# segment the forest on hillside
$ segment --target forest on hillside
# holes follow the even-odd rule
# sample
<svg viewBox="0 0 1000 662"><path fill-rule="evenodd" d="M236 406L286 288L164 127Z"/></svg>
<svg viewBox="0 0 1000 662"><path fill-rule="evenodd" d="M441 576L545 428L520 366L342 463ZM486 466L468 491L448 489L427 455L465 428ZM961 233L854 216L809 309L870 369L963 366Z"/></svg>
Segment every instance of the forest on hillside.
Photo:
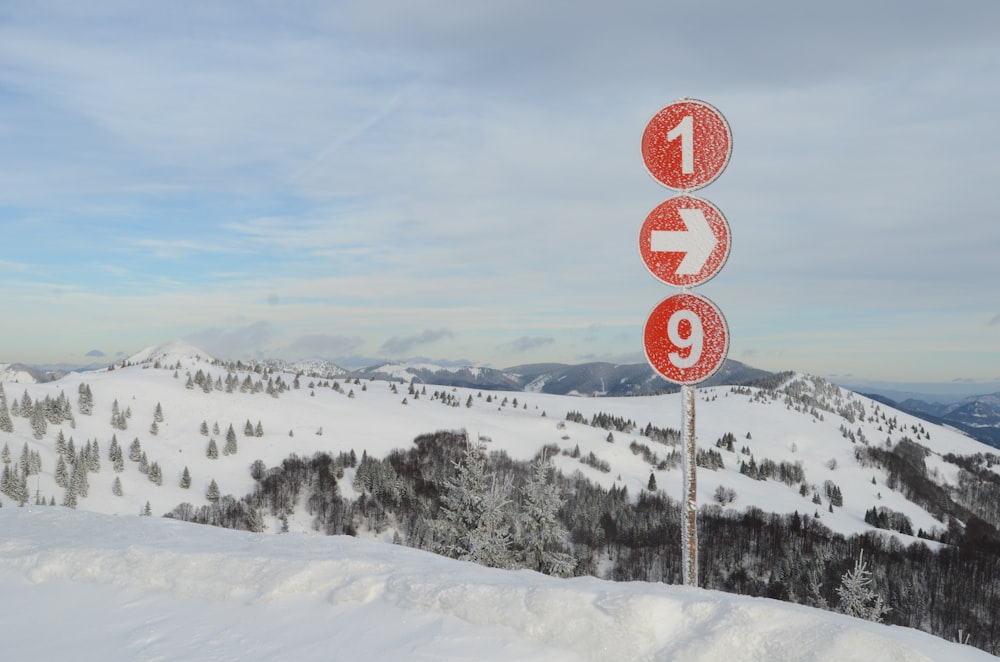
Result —
<svg viewBox="0 0 1000 662"><path fill-rule="evenodd" d="M458 431L439 431L418 436L411 447L380 458L350 453L287 457L279 466L266 468L258 460L251 469L257 488L239 499L228 494L199 509L183 503L167 516L230 528L262 530L264 513L283 520L303 506L317 530L330 534L395 531L393 542L500 568L526 568L557 575L589 575L624 581L681 582L680 504L657 489L653 472L648 488L633 496L624 488L603 489L577 472L567 476L553 469L550 459L555 452L572 455L575 450L546 446L532 462L517 462ZM982 505L1000 503L1000 484L983 478L986 466L998 460L992 454L961 458L963 481L959 489L947 490L930 481L922 467L922 446L906 439L890 450L872 449L863 460L886 469L897 488L950 523L947 529L917 532L919 538L892 535L892 530L909 534L907 518L886 509L873 509L866 519L882 530L846 537L824 526L821 513L836 506L837 492L829 489L800 513L777 515L752 507L742 512L725 509L727 494L717 494L716 503L702 506L699 513L699 587L741 594L768 597L844 612L840 587L862 554L871 573L872 588L888 609L881 617L884 622L917 628L950 640L960 640L995 654L1000 652L1000 626L994 616L1000 608L1000 538L996 508ZM350 468L358 498L346 498L340 486ZM675 443L673 431L648 431L665 446ZM758 480L781 479L780 465L771 462L773 475L757 475ZM698 462L712 462L708 452Z"/></svg>

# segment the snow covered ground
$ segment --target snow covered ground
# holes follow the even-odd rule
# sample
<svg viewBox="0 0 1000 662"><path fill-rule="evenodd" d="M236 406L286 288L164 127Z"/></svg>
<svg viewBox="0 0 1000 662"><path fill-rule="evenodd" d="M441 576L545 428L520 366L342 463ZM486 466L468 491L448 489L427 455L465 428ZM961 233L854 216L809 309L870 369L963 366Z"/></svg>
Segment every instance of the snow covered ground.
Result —
<svg viewBox="0 0 1000 662"><path fill-rule="evenodd" d="M438 430L467 430L472 437L489 439L488 450L503 450L516 460L530 460L543 446L554 444L566 453L578 446L584 456L592 453L612 469L604 473L562 453L552 459L566 476L578 471L603 487L624 486L634 498L645 488L653 471L660 491L676 496L682 491L680 470L656 470L629 447L633 441L647 446L662 459L672 449L640 435L647 422L662 428L680 428L680 395L618 398L583 398L536 393L487 391L417 384L418 394L409 394L407 385L383 381L343 382L338 392L329 387L331 381L302 377L300 389L288 390L275 399L263 393L229 393L185 388L186 377L201 370L220 380L227 370L209 362L199 349L173 344L145 350L130 359L147 363L109 371L74 373L48 384L5 384L9 404L27 394L34 400L64 393L76 408L78 386L86 384L93 389L93 415L75 414L75 427L49 425L43 439L34 439L28 419L13 417L14 433L3 440L17 463L24 445L40 454L43 470L29 480L30 493L62 504L64 490L54 483L55 439L60 430L78 446L92 439L100 444L102 468L91 477L89 495L79 499L78 509L114 514L139 514L148 502L154 515L162 515L184 501L203 506L208 485L215 479L222 493L243 496L255 487L248 468L256 458L273 467L292 454L355 452L384 457L393 449L410 447L415 436ZM742 510L753 504L766 512L818 514L827 527L847 535L871 529L863 520L866 509L885 506L910 517L915 531L947 526L888 487L885 472L861 467L853 456L857 446L842 435L841 427L862 432L873 445L910 436L935 451L927 465L940 468L942 481L956 482L957 466L944 464L939 456L950 451L962 455L994 450L956 431L934 425L833 387L842 404L858 403L872 416L876 410L898 420L893 431L881 419L849 421L834 413L797 411L780 399L762 398L755 388L747 395L722 386L698 389L697 432L700 448L715 449L715 442L727 432L737 437L734 451L720 449L725 469L698 472L698 503L711 503L718 487L733 488L737 499L727 507ZM739 474L740 463L751 458L802 463L808 483L820 491L828 479L843 491L844 506L831 512L779 480L761 481ZM138 438L149 459L162 467L163 485L156 486L129 461L121 474L112 473L106 454L113 434L125 451ZM571 410L588 419L603 412L634 421L640 428L630 433L613 432L614 443L607 443L608 430L564 420ZM206 437L198 432L202 421L221 430L210 434L222 449L229 424L236 428L240 452L214 460L205 459ZM113 429L110 420L114 402L132 413L127 430ZM262 423L263 437L244 436L245 422ZM310 531L310 518L291 518L292 531ZM165 416L155 436L149 433L157 404ZM178 483L185 467L190 469L191 487L183 490ZM454 399L456 407L432 398L435 391ZM117 476L124 495L112 495L112 482ZM351 471L341 485L351 498ZM915 434L917 427L931 431L929 440ZM260 376L244 371L237 374L239 380ZM277 521L270 518L267 530L278 530ZM279 375L290 385L294 374ZM151 367L160 358L164 368Z"/></svg>
<svg viewBox="0 0 1000 662"><path fill-rule="evenodd" d="M291 534L277 534L279 522L268 514L265 534L248 534L139 515L147 502L158 516L186 501L203 506L207 485L214 479L223 492L241 496L254 488L248 466L258 457L272 467L291 454L357 452L383 457L394 448L407 448L418 433L460 429L519 460L531 459L545 444L594 454L612 468L604 473L562 453L553 460L566 475L578 471L606 487L619 484L638 496L653 471L660 490L680 494L680 470L656 470L629 447L632 442L647 445L661 458L671 449L640 434L644 425L679 428L680 396L588 398L417 385L419 394L384 381L345 382L333 390L330 381L301 377L301 386L279 396L185 387L187 376L203 370L217 379L228 376L195 348L167 345L133 358L147 362L110 371L76 373L46 384L4 384L8 402L66 395L73 404L74 424L53 425L37 440L26 417L13 417L14 432L3 439L15 464L26 447L40 456L42 471L29 477L30 495L61 503L64 491L55 484L56 435L100 443L101 463L76 511L58 507L19 507L8 497L0 498L0 649L4 659L203 660L306 659L423 660L991 660L990 655L913 630L882 626L791 604L658 584L609 582L594 578L557 579L529 572L488 569L389 544L392 531L353 538L316 535L310 517L299 509L289 520ZM710 503L717 487L733 488L737 496L729 508L814 514L832 529L847 534L869 530L864 511L877 504L905 514L926 531L945 525L889 487L884 471L860 466L844 428L877 445L911 436L932 450L926 461L942 482L955 482L956 466L942 462L943 453L972 454L990 449L961 434L879 406L872 401L821 383L837 407L864 406L867 416L853 421L830 411L813 412L755 389L699 388L697 408L699 446L720 451L726 467L698 472L699 503ZM753 480L739 473L745 446L757 458L802 463L808 483L818 489L829 479L843 489L844 505L831 511L782 482ZM163 485L155 485L127 459L122 473L114 473L106 454L113 434L126 451L134 438L163 471ZM602 412L634 421L639 429L616 433L565 419L571 410L587 419ZM239 453L208 460L201 422L205 421L221 448L230 423L239 437ZM93 415L77 412L77 392L81 383L93 388ZM132 413L126 430L111 428L114 402ZM716 449L715 441L728 432L736 436L735 450ZM263 436L245 436L244 422L262 422ZM352 470L348 469L340 488L352 499ZM187 490L177 483L187 466L193 481ZM155 435L150 432L158 404L164 415ZM116 477L124 488L121 497L111 491ZM260 376L242 370L239 380Z"/></svg>
<svg viewBox="0 0 1000 662"><path fill-rule="evenodd" d="M540 660L803 661L923 661L960 662L996 659L977 649L949 642L915 630L881 625L787 603L662 584L609 582L593 578L558 579L531 572L489 569L403 547L343 536L249 534L152 517L98 514L55 507L9 507L0 508L0 646L5 660L296 660Z"/></svg>

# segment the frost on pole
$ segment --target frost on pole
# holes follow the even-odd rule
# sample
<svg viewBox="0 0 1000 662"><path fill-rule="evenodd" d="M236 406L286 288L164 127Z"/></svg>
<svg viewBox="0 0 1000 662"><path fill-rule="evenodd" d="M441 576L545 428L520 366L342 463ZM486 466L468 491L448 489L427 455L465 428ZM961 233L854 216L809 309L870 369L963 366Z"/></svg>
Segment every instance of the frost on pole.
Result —
<svg viewBox="0 0 1000 662"><path fill-rule="evenodd" d="M682 504L682 580L684 585L691 586L697 585L698 572L697 499L696 459L697 455L695 431L695 386L682 386L682 469L683 481Z"/></svg>
<svg viewBox="0 0 1000 662"><path fill-rule="evenodd" d="M654 115L645 128L641 145L643 161L649 174L657 181L668 188L678 191L689 191L699 189L713 182L722 172L728 163L732 150L732 137L729 125L723 115L711 105L699 100L683 99L667 106Z"/></svg>
<svg viewBox="0 0 1000 662"><path fill-rule="evenodd" d="M731 247L731 234L728 222L716 206L704 199L687 195L672 197L652 210L641 227L639 235L639 251L644 263L654 277L667 284L679 287L689 287L701 284L715 276L727 261Z"/></svg>

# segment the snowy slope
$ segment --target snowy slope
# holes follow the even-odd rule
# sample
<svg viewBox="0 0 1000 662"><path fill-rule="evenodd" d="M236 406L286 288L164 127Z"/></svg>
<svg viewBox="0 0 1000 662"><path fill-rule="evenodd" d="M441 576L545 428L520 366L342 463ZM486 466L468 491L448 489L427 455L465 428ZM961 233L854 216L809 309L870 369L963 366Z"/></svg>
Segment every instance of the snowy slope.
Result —
<svg viewBox="0 0 1000 662"><path fill-rule="evenodd" d="M255 535L163 519L104 515L46 507L0 509L0 614L5 659L168 660L501 660L505 661L634 660L710 661L723 660L866 662L874 660L969 662L995 658L983 652L909 629L885 626L792 604L661 584L608 582L592 578L557 579L531 572L489 569L397 546L343 536Z"/></svg>
<svg viewBox="0 0 1000 662"><path fill-rule="evenodd" d="M625 485L633 496L645 488L653 471L659 488L672 496L680 494L681 470L657 470L630 449L632 442L647 446L661 459L672 449L640 435L647 422L659 428L680 428L680 395L618 398L576 398L539 393L493 392L418 384L416 394L408 394L407 385L381 381L341 382L300 377L300 387L278 395L186 388L187 376L202 372L224 382L227 370L190 346L172 345L147 350L133 357L135 365L110 371L74 373L50 384L4 384L9 404L27 394L33 401L63 392L74 404L75 425L49 426L42 440L33 439L29 420L14 416L14 433L3 439L16 462L25 444L42 456L42 472L30 478L30 493L61 504L63 492L54 482L55 438L59 430L77 446L96 439L101 448L102 470L90 478L89 496L79 499L79 509L112 514L137 514L148 501L154 514L164 514L182 502L203 505L208 484L215 479L223 494L246 495L255 484L247 469L256 458L273 467L292 453L308 456L317 451L367 453L381 458L395 448L408 448L417 434L439 430L464 429L517 459L528 460L545 444L555 444L567 452L578 445L583 455L592 452L612 467L603 473L562 453L554 458L558 468L567 474L578 471L605 487ZM708 504L719 485L736 491L736 500L727 507L743 509L752 504L768 512L816 512L829 528L848 534L870 529L863 521L865 510L882 505L910 516L914 527L929 530L945 525L886 486L887 476L879 470L861 467L853 455L858 444L842 436L841 427L860 433L870 445L920 435L918 442L935 451L926 464L938 468L940 482L954 483L958 468L939 459L946 452L964 455L993 450L953 430L932 425L826 383L800 375L798 381L811 401L825 402L829 408L864 408L868 420L848 420L832 411L806 409L782 395L722 386L698 389L697 430L700 447L721 452L724 469L698 472L699 501ZM773 480L755 481L739 473L740 462L750 460L743 447L757 460L801 462L807 483L818 489L829 479L841 488L845 505L831 513L799 494L798 488ZM124 473L113 474L106 453L113 434L125 450L137 438L151 463L157 461L163 472L163 486L155 486L126 459ZM609 431L564 420L571 410L589 418L607 412L635 422L638 428L627 434ZM221 451L229 424L238 433L239 453L209 461L204 454L209 438L198 433L202 422L221 431L214 437ZM95 399L92 416L75 411L79 384L89 385ZM125 432L110 427L113 402L131 413ZM734 452L715 448L715 442L728 432L737 437ZM155 437L150 431L157 403L165 416ZM262 425L263 437L245 437L245 422ZM185 466L192 475L191 489L182 489L178 483ZM110 484L119 475L124 496L113 496ZM433 397L434 391L449 396L455 407ZM875 412L896 421L891 432ZM292 386L294 374L271 375ZM235 377L259 380L261 375L243 371Z"/></svg>
<svg viewBox="0 0 1000 662"><path fill-rule="evenodd" d="M21 364L14 364L0 363L0 383L5 382L24 384L33 384L42 381L25 366Z"/></svg>

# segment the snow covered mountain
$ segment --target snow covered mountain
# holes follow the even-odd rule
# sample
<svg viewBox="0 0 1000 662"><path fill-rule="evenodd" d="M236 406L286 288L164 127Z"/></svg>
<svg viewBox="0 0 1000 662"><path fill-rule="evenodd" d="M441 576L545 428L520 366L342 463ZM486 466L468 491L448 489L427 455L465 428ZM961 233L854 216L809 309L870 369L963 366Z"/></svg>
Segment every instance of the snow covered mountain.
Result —
<svg viewBox="0 0 1000 662"><path fill-rule="evenodd" d="M451 466L426 454L414 459L415 437L440 431L462 431L486 444L507 467L532 461L544 449L561 475L568 524L580 571L602 577L672 580L669 544L637 547L630 536L643 512L670 512L665 496L681 494L675 429L679 427L680 401L677 394L636 397L570 397L543 392L501 391L427 383L394 373L391 380L345 376L314 377L273 367L220 362L191 347L174 343L137 353L112 370L70 374L57 381L37 384L3 383L5 401L0 404L0 431L9 408L2 503L6 518L16 501L63 504L72 490L76 509L106 515L173 514L233 520L242 529L251 510L264 532L348 531L381 543L417 540L422 520L387 503L360 478L365 462L347 461L396 457L394 488L422 500L442 487L406 483L405 466ZM811 578L829 594L850 558L830 560L831 550L858 533L902 549L915 544L933 550L995 544L998 502L990 496L1000 462L987 447L952 429L940 427L807 375L789 375L754 386L709 386L698 388L697 427L699 442L698 497L707 533L730 524L750 530L790 526L827 546L825 574ZM738 533L727 529L724 546L709 534L703 540L713 565L706 583L739 592L803 599L791 566L777 574L744 564L726 568ZM269 500L292 471L302 475L317 452L330 454L332 460L280 511ZM893 622L930 627L916 607L922 597L895 596ZM335 476L340 511L312 499L323 476ZM977 611L976 645L996 644ZM124 451L120 466L108 453L114 445ZM581 508L600 499L595 515Z"/></svg>
<svg viewBox="0 0 1000 662"><path fill-rule="evenodd" d="M4 383L8 382L13 383L28 384L51 381L60 377L66 373L55 371L49 371L19 363L0 363L0 383Z"/></svg>
<svg viewBox="0 0 1000 662"><path fill-rule="evenodd" d="M915 415L927 421L941 425L951 426L963 431L972 437L995 448L1000 448L1000 393L995 393L967 397L958 402L945 404L912 398L897 402L888 398L876 396L878 400L895 408Z"/></svg>
<svg viewBox="0 0 1000 662"><path fill-rule="evenodd" d="M392 379L444 386L496 390L517 390L561 395L614 396L650 395L676 391L677 387L665 381L646 364L618 364L594 362L575 365L552 363L530 364L501 369L474 366L444 367L432 364L386 363L359 370L341 372L347 376L360 378ZM733 360L727 360L722 369L706 382L706 386L738 383L763 377L770 374ZM298 361L287 365L300 370Z"/></svg>

